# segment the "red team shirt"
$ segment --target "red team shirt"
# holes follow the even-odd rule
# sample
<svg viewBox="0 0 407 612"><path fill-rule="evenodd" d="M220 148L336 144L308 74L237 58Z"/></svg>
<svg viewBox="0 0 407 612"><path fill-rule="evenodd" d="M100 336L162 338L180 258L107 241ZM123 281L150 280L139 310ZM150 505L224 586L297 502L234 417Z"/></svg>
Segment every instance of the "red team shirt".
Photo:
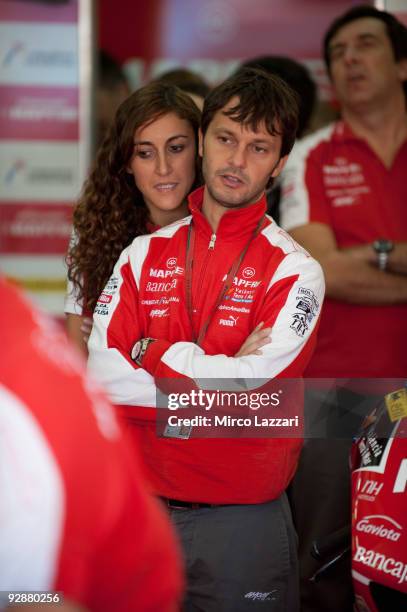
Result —
<svg viewBox="0 0 407 612"><path fill-rule="evenodd" d="M2 352L0 374L0 590L40 590L63 591L65 598L79 603L94 611L172 611L177 609L181 588L180 566L175 543L164 516L145 492L137 459L124 444L113 410L96 387L82 376L82 363L68 347L63 333L26 303L15 291L0 280L0 291L3 313L0 329Z"/></svg>
<svg viewBox="0 0 407 612"><path fill-rule="evenodd" d="M345 123L339 122L320 130L297 144L290 156L285 171L281 216L282 226L288 231L305 224L315 222L326 224L334 231L338 249L372 243L375 239L386 238L395 241L407 241L407 182L406 178L407 160L407 141L401 146L391 167L387 169L366 142L355 136ZM406 375L407 319L407 304L389 305L358 305L327 298L322 313L316 350L306 371L307 377L367 377L402 377Z"/></svg>
<svg viewBox="0 0 407 612"><path fill-rule="evenodd" d="M138 237L122 254L95 308L93 329L89 342L89 367L109 391L111 400L122 407L122 412L134 435L139 438L149 477L157 493L164 497L217 504L259 503L278 498L287 486L295 470L301 443L298 439L174 439L158 437L155 428L157 387L163 379L179 380L181 392L188 390L192 381L204 379L257 379L270 380L280 377L301 377L315 345L316 329L324 293L323 275L319 264L312 258L267 216L265 198L246 208L228 212L222 217L213 242L211 227L201 211L203 188L189 196L192 215L149 236ZM192 281L193 323L195 330L201 330L207 320L211 321L201 347L196 344L186 304L186 255L189 227L193 218L195 232ZM262 348L262 356L233 357L249 334L261 321L272 328L271 342ZM251 243L230 288L215 311L214 306L229 270L261 222L261 230ZM129 357L135 342L144 336L158 339L150 345L141 368Z"/></svg>

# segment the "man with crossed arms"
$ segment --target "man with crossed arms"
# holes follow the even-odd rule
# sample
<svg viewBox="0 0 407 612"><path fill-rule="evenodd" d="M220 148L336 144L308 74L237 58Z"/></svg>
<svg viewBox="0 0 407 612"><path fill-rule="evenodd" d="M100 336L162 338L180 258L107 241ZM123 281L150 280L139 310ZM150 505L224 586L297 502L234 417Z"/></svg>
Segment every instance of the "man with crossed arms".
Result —
<svg viewBox="0 0 407 612"><path fill-rule="evenodd" d="M284 491L294 472L301 444L297 439L246 438L230 439L194 439L193 429L189 439L181 439L172 429L159 438L156 433L156 383L163 379L180 379L188 389L191 380L210 378L245 379L301 376L314 347L316 327L323 298L324 282L320 266L266 215L265 189L270 180L279 174L294 143L297 119L297 104L293 93L283 81L256 70L244 70L214 89L204 103L200 141L205 186L190 195L191 216L148 236L139 237L124 251L95 311L93 329L89 344L90 368L105 385L114 403L118 404L131 433L140 440L148 476L157 495L162 498L178 531L184 551L188 582L185 609L211 612L269 609L277 611L298 610L298 594L295 537ZM151 145L135 141L135 153L148 151ZM157 172L163 172L162 161L156 160Z"/></svg>

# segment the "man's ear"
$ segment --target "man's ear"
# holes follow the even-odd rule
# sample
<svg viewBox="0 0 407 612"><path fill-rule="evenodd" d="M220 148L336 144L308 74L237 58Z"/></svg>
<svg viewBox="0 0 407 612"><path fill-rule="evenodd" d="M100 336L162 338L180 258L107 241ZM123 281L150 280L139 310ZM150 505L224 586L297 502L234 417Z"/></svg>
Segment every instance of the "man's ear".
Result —
<svg viewBox="0 0 407 612"><path fill-rule="evenodd" d="M274 168L270 176L270 178L275 178L280 174L284 167L286 163L288 158L288 154L283 157L282 157Z"/></svg>
<svg viewBox="0 0 407 612"><path fill-rule="evenodd" d="M202 133L201 128L199 128L198 133L198 151L201 158L203 155L203 143L204 137Z"/></svg>

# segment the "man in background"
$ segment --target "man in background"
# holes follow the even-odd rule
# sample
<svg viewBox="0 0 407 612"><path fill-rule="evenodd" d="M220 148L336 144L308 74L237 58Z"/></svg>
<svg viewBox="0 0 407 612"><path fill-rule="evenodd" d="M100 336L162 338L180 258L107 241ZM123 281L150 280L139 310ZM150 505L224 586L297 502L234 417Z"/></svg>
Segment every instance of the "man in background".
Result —
<svg viewBox="0 0 407 612"><path fill-rule="evenodd" d="M353 7L333 22L324 39L324 58L335 92L342 109L341 120L319 131L297 144L286 166L281 213L281 225L320 262L325 274L328 295L322 315L316 351L306 371L308 378L353 379L345 385L339 384L318 403L315 394L308 407L319 426L324 418L327 432L338 440L313 439L306 442L292 491L293 511L299 535L303 606L304 611L351 610L352 598L350 566L333 568L318 584L310 584L309 579L318 566L310 557L311 542L343 527L350 519L348 456L352 436L357 432L361 414L367 411L382 390L371 381L355 382L355 378L366 379L401 377L406 375L407 317L407 122L405 88L407 76L407 29L390 14L367 6Z"/></svg>
<svg viewBox="0 0 407 612"><path fill-rule="evenodd" d="M97 147L100 145L115 115L117 109L120 105L130 94L130 88L124 72L122 68L116 60L105 51L100 50L98 54L96 80L97 84L95 106L96 104L96 139Z"/></svg>
<svg viewBox="0 0 407 612"><path fill-rule="evenodd" d="M174 85L190 95L190 96L202 112L205 97L207 96L211 89L209 85L201 75L186 68L177 68L163 73L154 80Z"/></svg>
<svg viewBox="0 0 407 612"><path fill-rule="evenodd" d="M317 95L316 86L309 71L306 66L287 56L272 56L261 56L250 59L244 62L239 69L246 68L258 68L263 70L270 74L276 74L286 82L298 96L299 112L298 120L297 139L299 139L309 132L311 119L314 111ZM281 184L284 169L282 174L274 180L267 190L267 195L268 213L272 216L276 223L280 223Z"/></svg>

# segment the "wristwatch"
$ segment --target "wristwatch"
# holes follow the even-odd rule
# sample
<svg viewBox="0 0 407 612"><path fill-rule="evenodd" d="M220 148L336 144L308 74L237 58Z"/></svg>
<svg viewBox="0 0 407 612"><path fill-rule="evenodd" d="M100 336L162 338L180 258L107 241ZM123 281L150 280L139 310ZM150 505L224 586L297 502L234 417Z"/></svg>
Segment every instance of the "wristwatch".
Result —
<svg viewBox="0 0 407 612"><path fill-rule="evenodd" d="M377 264L380 270L384 271L387 267L388 260L389 254L394 248L394 244L391 240L385 239L378 239L373 242L373 248L376 253L377 257Z"/></svg>
<svg viewBox="0 0 407 612"><path fill-rule="evenodd" d="M131 357L134 362L142 368L142 360L147 349L150 344L156 340L152 338L143 338L136 342L133 347L131 353Z"/></svg>

